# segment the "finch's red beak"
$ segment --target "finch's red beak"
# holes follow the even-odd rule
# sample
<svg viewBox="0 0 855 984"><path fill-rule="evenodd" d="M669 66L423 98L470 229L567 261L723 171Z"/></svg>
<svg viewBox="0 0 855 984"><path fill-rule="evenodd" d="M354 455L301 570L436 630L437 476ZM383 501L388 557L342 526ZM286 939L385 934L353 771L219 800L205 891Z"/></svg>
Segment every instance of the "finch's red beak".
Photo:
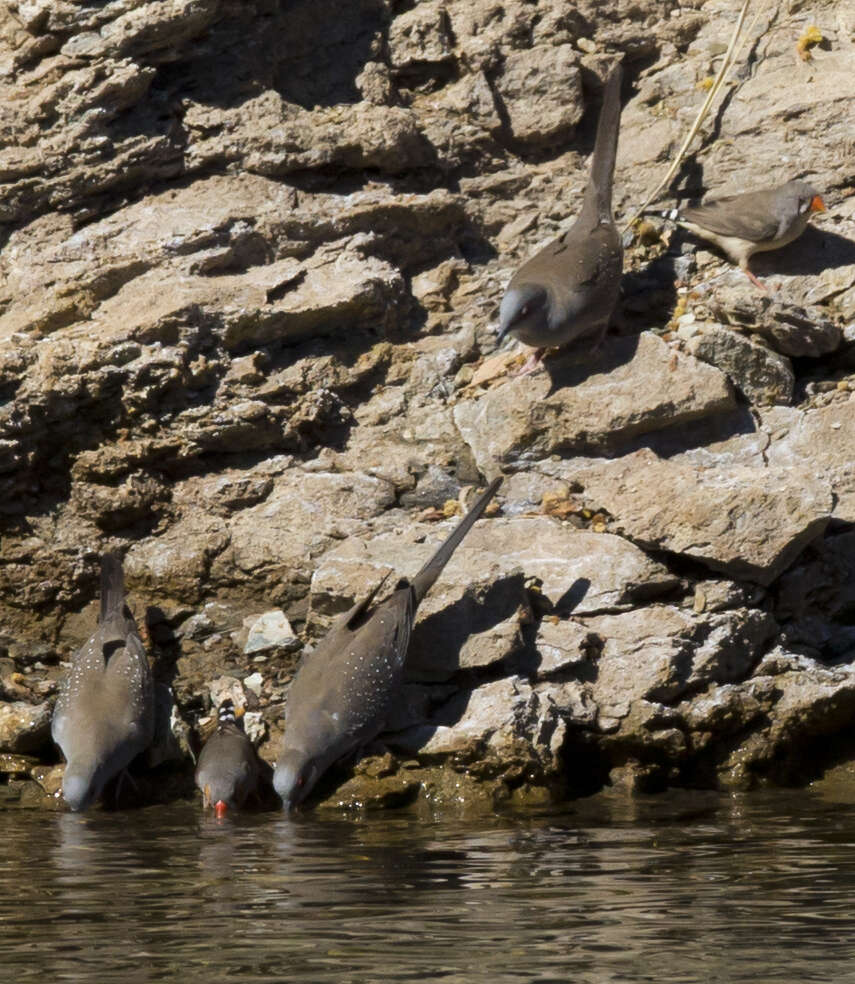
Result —
<svg viewBox="0 0 855 984"><path fill-rule="evenodd" d="M224 817L227 811L227 804L222 800L218 800L214 807L215 814L218 819Z"/></svg>
<svg viewBox="0 0 855 984"><path fill-rule="evenodd" d="M819 195L815 195L812 199L810 205L810 212L822 212L826 211L824 203L822 199Z"/></svg>

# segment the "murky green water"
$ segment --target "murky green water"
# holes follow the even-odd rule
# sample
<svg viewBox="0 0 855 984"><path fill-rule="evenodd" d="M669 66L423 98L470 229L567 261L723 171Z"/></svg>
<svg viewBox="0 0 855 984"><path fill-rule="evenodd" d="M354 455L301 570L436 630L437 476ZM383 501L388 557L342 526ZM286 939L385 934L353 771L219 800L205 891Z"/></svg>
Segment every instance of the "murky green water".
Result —
<svg viewBox="0 0 855 984"><path fill-rule="evenodd" d="M391 982L419 980L457 982L752 982L855 981L855 809L808 793L761 793L734 797L681 792L634 802L598 799L546 814L475 821L420 821L395 815L353 820L310 817L294 822L273 813L215 821L188 804L123 813L51 814L19 810L0 812L0 963L5 981L216 981Z"/></svg>

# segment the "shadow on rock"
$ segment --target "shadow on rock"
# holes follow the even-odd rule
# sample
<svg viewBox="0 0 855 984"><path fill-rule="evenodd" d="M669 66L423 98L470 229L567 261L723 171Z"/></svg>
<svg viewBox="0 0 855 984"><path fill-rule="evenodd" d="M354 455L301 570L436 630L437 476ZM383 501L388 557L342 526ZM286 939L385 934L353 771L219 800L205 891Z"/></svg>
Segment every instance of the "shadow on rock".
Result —
<svg viewBox="0 0 855 984"><path fill-rule="evenodd" d="M514 618L521 604L526 604L525 577L522 570L490 584L486 589L476 585L466 590L458 601L423 619L414 628L407 657L407 681L431 682L448 680L461 670L472 670L491 663L492 638L476 639ZM464 647L471 638L475 642L473 660L468 659ZM502 634L498 633L498 645L503 644ZM498 661L504 656L500 650L497 654Z"/></svg>
<svg viewBox="0 0 855 984"><path fill-rule="evenodd" d="M254 5L220 21L207 32L204 44L195 44L195 51L178 64L160 66L159 83L166 88L188 89L192 94L203 92L207 103L224 107L236 107L264 89L276 89L284 100L307 109L362 101L356 80L367 62L372 60L376 36L385 33L386 7L376 0L359 0L355 3L321 5L303 0L288 0L273 8L267 16L260 16Z"/></svg>
<svg viewBox="0 0 855 984"><path fill-rule="evenodd" d="M855 242L838 234L809 225L803 235L788 246L773 253L759 254L752 258L753 272L760 277L774 275L817 275L826 270L855 265Z"/></svg>
<svg viewBox="0 0 855 984"><path fill-rule="evenodd" d="M274 86L286 100L310 110L318 105L331 106L340 103L356 103L363 99L355 81L366 64L372 59L377 36L386 32L386 5L378 0L358 0L354 3L319 5L313 0L292 0L283 4L278 25L271 38L278 63L274 70Z"/></svg>
<svg viewBox="0 0 855 984"><path fill-rule="evenodd" d="M586 357L590 350L581 346L564 351L543 363L550 378L551 385L547 398L562 389L576 387L592 376L599 374L606 375L619 367L632 361L638 347L638 335L619 338L610 338L607 345L601 346L592 356Z"/></svg>
<svg viewBox="0 0 855 984"><path fill-rule="evenodd" d="M559 615L565 617L572 615L584 599L592 585L590 579L584 577L576 579L564 593L551 605L545 596L539 594L531 596L536 617L526 625L521 626L523 646L504 667L506 671L534 678L539 674L544 659L537 644L540 637L541 615L552 618L554 622ZM582 681L590 682L596 678L596 668L592 662L587 664L573 664L573 678Z"/></svg>
<svg viewBox="0 0 855 984"><path fill-rule="evenodd" d="M576 579L566 592L558 598L553 607L554 613L566 616L571 614L577 608L588 592L591 585L590 579L583 577Z"/></svg>
<svg viewBox="0 0 855 984"><path fill-rule="evenodd" d="M621 282L621 298L618 304L618 319L621 324L620 334L636 334L645 327L657 327L668 322L677 302L675 282L684 276L677 269L677 260L683 259L670 251L652 259L640 269L624 271Z"/></svg>
<svg viewBox="0 0 855 984"><path fill-rule="evenodd" d="M740 406L732 412L701 419L687 424L683 423L660 431L643 435L626 446L623 453L631 453L644 448L651 450L660 458L667 459L695 449L703 449L725 444L732 439L756 435L758 442L765 443L763 435L758 432L756 421L748 406Z"/></svg>

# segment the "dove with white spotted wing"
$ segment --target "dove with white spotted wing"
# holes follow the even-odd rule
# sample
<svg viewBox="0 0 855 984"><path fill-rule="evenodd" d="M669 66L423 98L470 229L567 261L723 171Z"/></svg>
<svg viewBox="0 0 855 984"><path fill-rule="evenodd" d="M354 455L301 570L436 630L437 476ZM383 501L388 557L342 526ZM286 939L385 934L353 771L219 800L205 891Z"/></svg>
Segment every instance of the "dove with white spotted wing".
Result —
<svg viewBox="0 0 855 984"><path fill-rule="evenodd" d="M417 608L464 537L483 512L501 484L500 478L490 485L442 545L412 580L401 579L389 597L374 606L373 599L383 583L339 618L313 652L301 664L289 689L284 739L274 774L274 787L288 810L304 800L321 776L338 760L367 744L384 730L392 707L400 694L409 640Z"/></svg>
<svg viewBox="0 0 855 984"><path fill-rule="evenodd" d="M108 553L102 558L100 619L95 633L73 656L71 671L61 687L52 718L52 736L61 749L67 761L62 784L62 795L73 811L84 811L99 797L106 783L125 769L136 756L150 745L154 730L154 698L152 677L147 657L133 617L126 610L122 563L118 554Z"/></svg>

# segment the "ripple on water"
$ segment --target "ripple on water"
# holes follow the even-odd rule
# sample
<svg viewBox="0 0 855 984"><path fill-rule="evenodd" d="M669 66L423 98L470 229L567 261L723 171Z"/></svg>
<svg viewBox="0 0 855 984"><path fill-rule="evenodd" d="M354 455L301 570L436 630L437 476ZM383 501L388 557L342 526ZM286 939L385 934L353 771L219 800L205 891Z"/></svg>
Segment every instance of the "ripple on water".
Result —
<svg viewBox="0 0 855 984"><path fill-rule="evenodd" d="M308 817L295 822L275 813L215 821L188 804L125 813L44 814L26 811L0 812L0 955L8 981L212 981L393 982L417 980L467 982L645 982L668 984L849 980L855 925L851 912L855 824L846 811L801 792L728 797L686 792L632 802L596 798L560 812L476 822L419 820L396 815L353 820Z"/></svg>

